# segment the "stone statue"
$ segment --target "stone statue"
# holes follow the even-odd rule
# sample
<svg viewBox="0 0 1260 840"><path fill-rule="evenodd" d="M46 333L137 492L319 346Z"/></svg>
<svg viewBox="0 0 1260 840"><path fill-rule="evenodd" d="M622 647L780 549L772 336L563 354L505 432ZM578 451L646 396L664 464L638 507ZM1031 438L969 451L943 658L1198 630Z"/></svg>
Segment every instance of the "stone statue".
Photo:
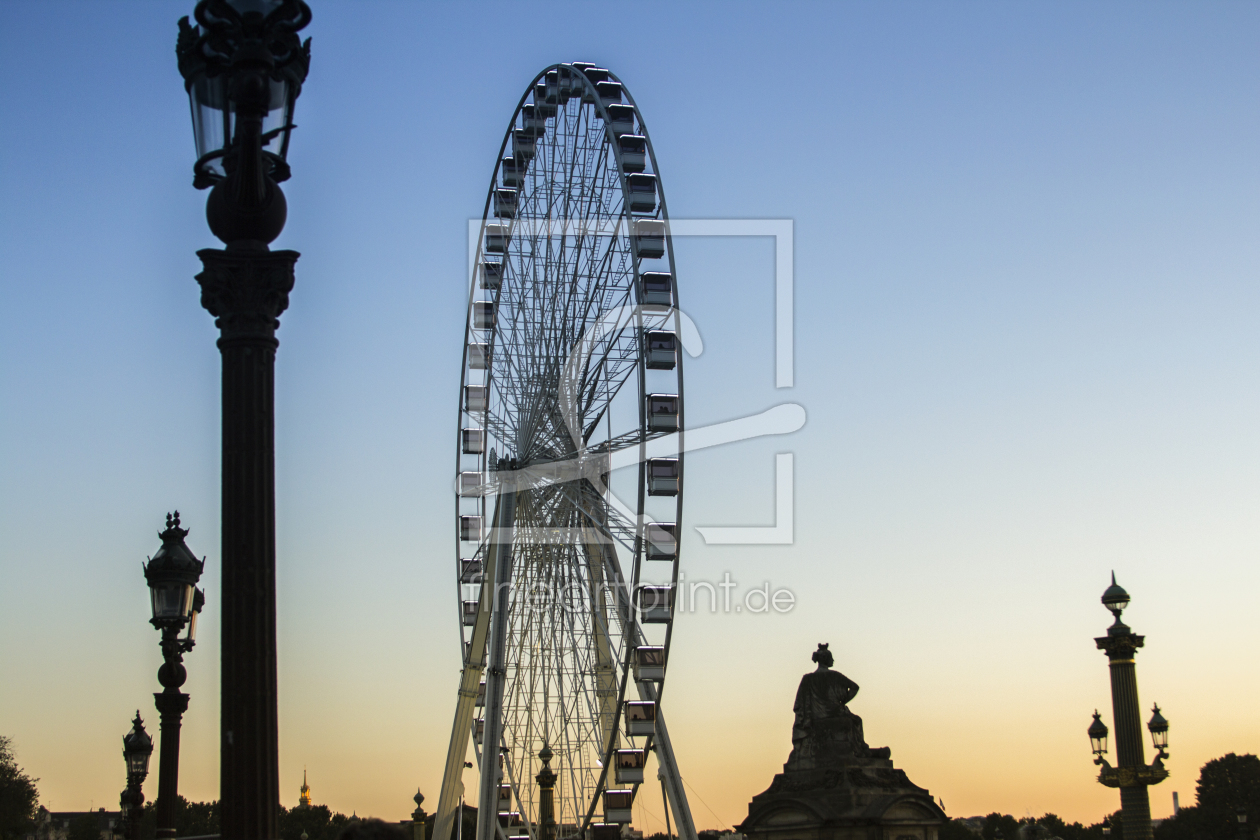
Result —
<svg viewBox="0 0 1260 840"><path fill-rule="evenodd" d="M793 708L792 750L782 773L776 774L769 788L751 799L748 818L736 829L750 840L821 840L869 840L873 838L897 838L901 840L937 840L939 826L949 820L927 791L912 784L903 771L893 766L888 748L870 749L864 739L862 719L848 709L860 686L833 668L834 660L826 644L820 644L812 657L818 668L800 678Z"/></svg>
<svg viewBox="0 0 1260 840"><path fill-rule="evenodd" d="M818 666L816 670L803 676L799 685L793 709L795 715L792 733L793 748L785 769L790 770L819 769L844 765L873 758L888 758L887 749L871 750L865 743L861 718L849 710L847 704L858 694L859 686L840 672L830 669L835 661L826 644L819 644L812 657Z"/></svg>

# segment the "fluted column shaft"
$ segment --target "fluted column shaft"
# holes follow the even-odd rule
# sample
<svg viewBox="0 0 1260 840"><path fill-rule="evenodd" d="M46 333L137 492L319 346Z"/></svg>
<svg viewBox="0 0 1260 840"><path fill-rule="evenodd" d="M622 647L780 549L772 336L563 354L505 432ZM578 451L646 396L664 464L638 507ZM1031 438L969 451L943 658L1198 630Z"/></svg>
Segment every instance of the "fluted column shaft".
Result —
<svg viewBox="0 0 1260 840"><path fill-rule="evenodd" d="M554 807L554 786L558 776L551 771L548 762L542 772L535 777L539 785L539 832L541 840L556 840L557 830Z"/></svg>
<svg viewBox="0 0 1260 840"><path fill-rule="evenodd" d="M1108 631L1108 635L1096 640L1098 647L1107 653L1109 660L1117 766L1122 778L1120 789L1124 835L1125 840L1153 840L1147 783L1137 781L1136 771L1145 766L1144 747L1134 658L1138 649L1144 645L1144 637L1133 633L1117 618L1116 624Z"/></svg>
<svg viewBox="0 0 1260 840"><path fill-rule="evenodd" d="M263 245L255 249L199 250L205 269L197 278L202 288L202 305L216 318L222 361L222 517L221 832L224 840L276 840L279 799L275 594L274 369L278 316L285 310L294 281L293 266L299 255L292 251L269 251Z"/></svg>

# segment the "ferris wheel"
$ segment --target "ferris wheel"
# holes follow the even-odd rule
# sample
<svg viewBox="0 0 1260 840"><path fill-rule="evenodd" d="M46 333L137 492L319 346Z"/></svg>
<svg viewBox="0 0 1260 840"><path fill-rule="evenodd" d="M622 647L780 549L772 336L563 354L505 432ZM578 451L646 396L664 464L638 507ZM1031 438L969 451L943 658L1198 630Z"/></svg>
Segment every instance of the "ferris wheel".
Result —
<svg viewBox="0 0 1260 840"><path fill-rule="evenodd" d="M632 97L614 73L589 63L553 64L534 78L518 104L501 145L475 246L462 365L457 446L455 574L464 668L435 827L434 840L447 840L461 796L466 753L471 738L479 766L477 840L619 837L653 761L680 838L696 837L660 703L668 667L680 557L678 536L683 507L683 353L690 323L680 314L665 199L647 128Z"/></svg>

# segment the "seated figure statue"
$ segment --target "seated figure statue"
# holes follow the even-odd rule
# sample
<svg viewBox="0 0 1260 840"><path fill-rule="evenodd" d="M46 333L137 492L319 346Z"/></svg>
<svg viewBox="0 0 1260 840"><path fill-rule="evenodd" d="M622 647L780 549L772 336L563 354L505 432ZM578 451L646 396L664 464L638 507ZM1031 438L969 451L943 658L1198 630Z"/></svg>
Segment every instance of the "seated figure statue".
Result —
<svg viewBox="0 0 1260 840"><path fill-rule="evenodd" d="M802 677L793 708L795 715L792 733L793 749L785 770L805 770L831 768L887 757L887 749L871 750L865 743L861 718L848 709L847 704L858 694L859 686L840 672L830 669L835 661L826 644L820 644L811 659L819 665L816 670Z"/></svg>

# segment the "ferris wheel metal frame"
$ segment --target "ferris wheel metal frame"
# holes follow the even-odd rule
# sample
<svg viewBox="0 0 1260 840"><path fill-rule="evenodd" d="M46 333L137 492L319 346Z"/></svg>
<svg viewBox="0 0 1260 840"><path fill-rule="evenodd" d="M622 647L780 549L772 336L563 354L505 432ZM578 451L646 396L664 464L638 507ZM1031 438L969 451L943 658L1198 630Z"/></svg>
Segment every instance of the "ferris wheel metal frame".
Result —
<svg viewBox="0 0 1260 840"><path fill-rule="evenodd" d="M480 766L477 840L559 840L596 835L628 822L649 752L655 755L666 806L682 839L695 840L696 833L660 702L668 664L681 555L684 414L682 328L666 202L654 151L640 110L619 78L602 67L578 62L548 66L533 79L512 114L492 176L473 260L461 377L456 480L456 567L463 665L433 840L446 840L462 796L462 775L470 739ZM555 758L554 826L540 825L542 776ZM541 747L552 754L539 766ZM602 801L605 820L594 820Z"/></svg>

